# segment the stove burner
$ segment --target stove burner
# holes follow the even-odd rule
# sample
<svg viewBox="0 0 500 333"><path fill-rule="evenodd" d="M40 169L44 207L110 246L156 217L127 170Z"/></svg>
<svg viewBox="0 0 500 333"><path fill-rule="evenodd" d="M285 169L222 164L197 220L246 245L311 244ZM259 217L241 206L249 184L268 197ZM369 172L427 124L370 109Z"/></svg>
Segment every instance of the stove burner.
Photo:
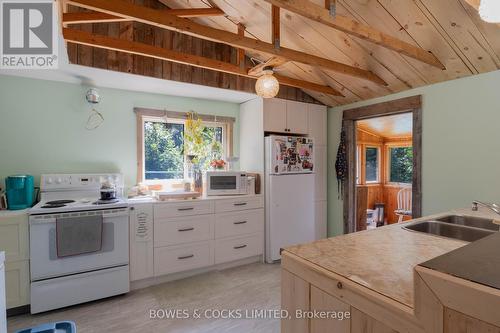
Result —
<svg viewBox="0 0 500 333"><path fill-rule="evenodd" d="M114 199L102 200L100 199L92 203L95 205L103 205L115 203L119 202L119 199Z"/></svg>
<svg viewBox="0 0 500 333"><path fill-rule="evenodd" d="M41 206L41 208L57 208L64 207L67 205L63 204L49 204Z"/></svg>
<svg viewBox="0 0 500 333"><path fill-rule="evenodd" d="M52 201L46 202L46 205L63 205L75 202L74 200L56 200Z"/></svg>

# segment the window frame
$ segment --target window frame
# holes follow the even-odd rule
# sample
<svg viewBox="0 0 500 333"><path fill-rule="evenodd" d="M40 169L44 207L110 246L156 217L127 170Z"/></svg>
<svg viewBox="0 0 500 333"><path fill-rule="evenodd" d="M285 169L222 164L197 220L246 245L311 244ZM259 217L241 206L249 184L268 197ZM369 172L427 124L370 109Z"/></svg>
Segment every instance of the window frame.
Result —
<svg viewBox="0 0 500 333"><path fill-rule="evenodd" d="M365 144L363 148L363 157L364 161L363 165L364 171L364 183L368 185L375 184L381 184L381 172L382 160L381 151L382 153L381 145L371 144ZM366 160L366 152L368 148L375 148L377 151L377 161L376 180L368 181L366 178L366 169L367 165Z"/></svg>
<svg viewBox="0 0 500 333"><path fill-rule="evenodd" d="M413 149L413 145L411 141L409 142L391 142L385 143L385 164L386 162L385 173L386 185L395 186L399 186L397 187L412 185L412 181L411 183L393 182L390 181L391 165L391 160L390 149L395 148L399 148L412 147Z"/></svg>
<svg viewBox="0 0 500 333"><path fill-rule="evenodd" d="M144 130L145 122L175 123L184 124L187 118L187 112L180 112L139 108L133 108L136 115L137 169L137 183L142 183L147 185L160 184L164 186L171 187L181 184L183 179L170 179L166 180L156 179L145 179L145 153ZM233 153L233 130L236 119L232 117L200 114L196 115L201 119L204 126L211 127L222 127L223 135L222 140L223 152L224 156L231 156Z"/></svg>

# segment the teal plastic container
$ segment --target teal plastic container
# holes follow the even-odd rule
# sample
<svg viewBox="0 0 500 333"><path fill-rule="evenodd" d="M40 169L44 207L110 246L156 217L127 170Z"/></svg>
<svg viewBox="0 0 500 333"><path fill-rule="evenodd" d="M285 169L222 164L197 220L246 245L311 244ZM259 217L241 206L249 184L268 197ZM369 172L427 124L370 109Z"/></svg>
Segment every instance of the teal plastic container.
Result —
<svg viewBox="0 0 500 333"><path fill-rule="evenodd" d="M6 186L7 204L9 210L19 210L29 208L33 205L35 199L34 196L34 180L33 176L29 175L13 175L15 176L10 176L5 179Z"/></svg>

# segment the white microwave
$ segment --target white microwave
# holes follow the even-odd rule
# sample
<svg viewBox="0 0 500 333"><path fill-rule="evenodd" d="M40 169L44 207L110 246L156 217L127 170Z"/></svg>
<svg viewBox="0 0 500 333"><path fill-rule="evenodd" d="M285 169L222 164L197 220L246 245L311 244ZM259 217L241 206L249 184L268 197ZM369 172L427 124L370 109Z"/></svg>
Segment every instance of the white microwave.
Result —
<svg viewBox="0 0 500 333"><path fill-rule="evenodd" d="M206 171L207 194L208 196L215 195L243 195L248 193L247 188L248 177L246 173L241 171Z"/></svg>

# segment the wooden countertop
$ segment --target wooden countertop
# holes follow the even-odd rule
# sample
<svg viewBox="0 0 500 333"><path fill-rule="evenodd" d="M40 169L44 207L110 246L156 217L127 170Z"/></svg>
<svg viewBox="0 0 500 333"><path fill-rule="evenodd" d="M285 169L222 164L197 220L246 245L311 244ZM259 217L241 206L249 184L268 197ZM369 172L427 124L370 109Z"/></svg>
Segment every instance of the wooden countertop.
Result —
<svg viewBox="0 0 500 333"><path fill-rule="evenodd" d="M421 263L452 251L470 243L451 239L434 236L402 229L403 223L351 234L339 236L306 244L289 247L285 250L327 270L342 276L407 306L414 308L414 267ZM498 218L495 214L485 209L481 209L477 212L473 212L469 209L461 209L412 220L405 223L430 219L451 214Z"/></svg>

